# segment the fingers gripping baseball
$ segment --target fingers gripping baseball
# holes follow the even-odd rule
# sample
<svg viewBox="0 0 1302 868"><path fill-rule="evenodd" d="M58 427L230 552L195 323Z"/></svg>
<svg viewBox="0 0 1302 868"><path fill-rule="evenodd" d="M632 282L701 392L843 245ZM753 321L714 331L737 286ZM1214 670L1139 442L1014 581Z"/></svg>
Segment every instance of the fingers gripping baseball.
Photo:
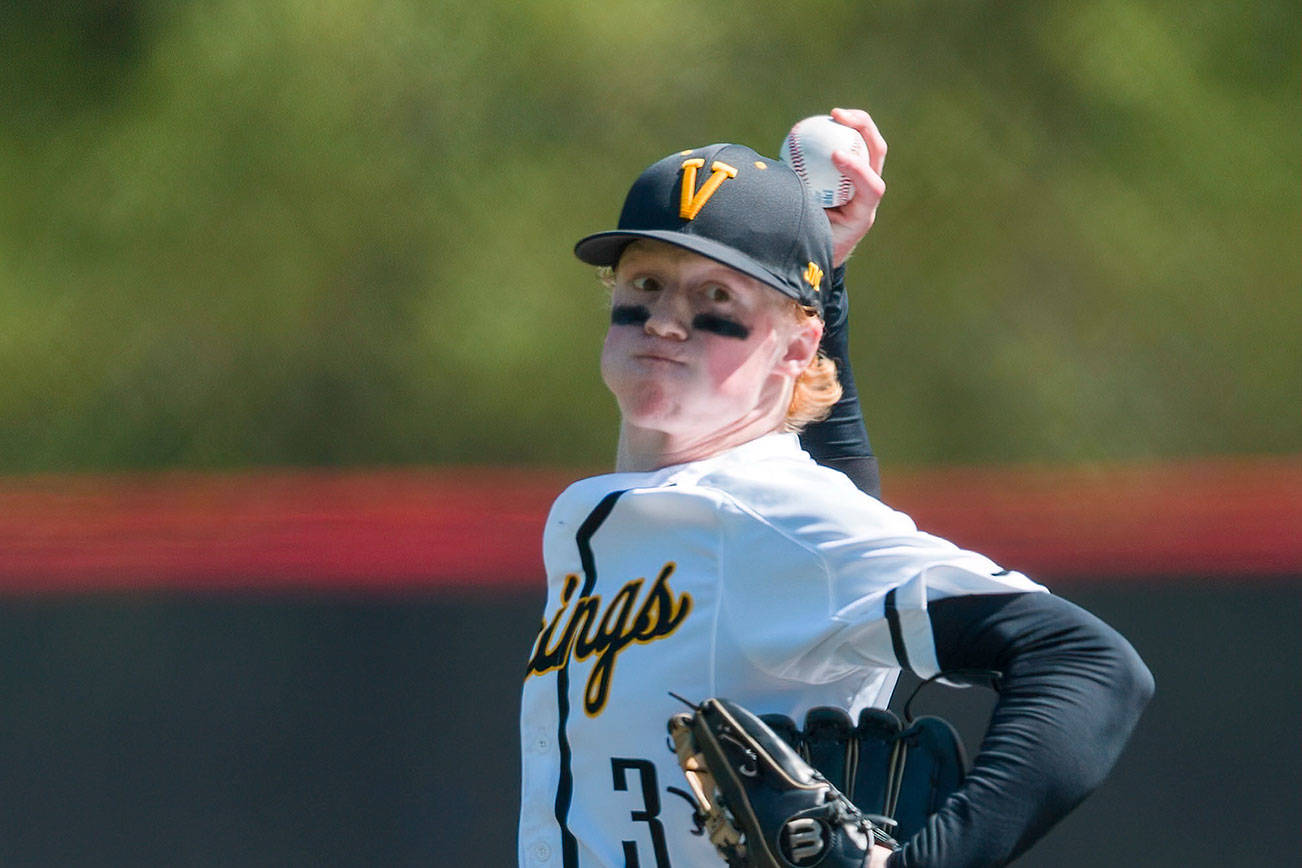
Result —
<svg viewBox="0 0 1302 868"><path fill-rule="evenodd" d="M826 211L833 233L833 261L835 266L842 266L858 244L874 224L878 208L887 188L882 176L888 146L870 115L864 110L835 108L830 112L834 120L859 132L867 146L867 156L859 155L846 151L835 151L832 155L833 164L853 182L857 194L844 204Z"/></svg>

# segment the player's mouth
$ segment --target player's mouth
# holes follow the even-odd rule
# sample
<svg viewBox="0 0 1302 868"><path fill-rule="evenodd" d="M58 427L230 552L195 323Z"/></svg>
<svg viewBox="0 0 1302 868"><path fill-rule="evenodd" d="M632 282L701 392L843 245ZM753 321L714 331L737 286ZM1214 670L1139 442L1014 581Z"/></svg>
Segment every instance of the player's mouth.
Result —
<svg viewBox="0 0 1302 868"><path fill-rule="evenodd" d="M679 365L686 364L685 360L667 354L656 352L642 352L633 354L633 359L654 364Z"/></svg>

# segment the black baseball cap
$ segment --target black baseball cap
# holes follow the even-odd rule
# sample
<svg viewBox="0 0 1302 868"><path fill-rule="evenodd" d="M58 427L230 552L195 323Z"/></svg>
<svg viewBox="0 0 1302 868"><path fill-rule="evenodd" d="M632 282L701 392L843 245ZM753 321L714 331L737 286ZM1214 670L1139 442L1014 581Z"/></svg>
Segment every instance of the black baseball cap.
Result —
<svg viewBox="0 0 1302 868"><path fill-rule="evenodd" d="M821 312L832 269L832 239L830 225L823 210L796 173L782 161L762 156L747 146L723 143L678 152L654 163L641 174L628 191L617 229L586 236L576 244L575 255L586 263L599 266L615 266L627 245L640 238L659 240L708 257L760 281L799 302Z"/></svg>

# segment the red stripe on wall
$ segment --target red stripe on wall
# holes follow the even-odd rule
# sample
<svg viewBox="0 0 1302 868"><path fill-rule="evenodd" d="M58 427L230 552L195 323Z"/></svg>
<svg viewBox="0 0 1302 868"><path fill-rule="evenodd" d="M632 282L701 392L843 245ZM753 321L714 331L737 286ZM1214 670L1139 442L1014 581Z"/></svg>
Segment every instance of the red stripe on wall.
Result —
<svg viewBox="0 0 1302 868"><path fill-rule="evenodd" d="M491 591L541 586L540 534L550 502L577 474L501 469L320 471L37 476L0 480L0 589L14 591L183 588L350 589L476 588ZM1302 457L1063 469L1025 467L885 470L887 502L910 513L921 527L1039 578L1177 577L1282 578L1302 576Z"/></svg>
<svg viewBox="0 0 1302 868"><path fill-rule="evenodd" d="M0 587L15 590L182 587L186 588L409 587L452 585L496 586L536 581L541 573L540 533L551 501L570 480L553 474L499 470L453 471L406 470L367 472L255 472L235 474L176 473L110 476L36 477L0 482Z"/></svg>
<svg viewBox="0 0 1302 868"><path fill-rule="evenodd" d="M1002 564L1035 575L1083 579L1094 577L1302 577L1302 456L1284 458L1193 461L1144 466L1118 466L1069 469L1040 468L927 470L901 475L897 487L887 482L887 501L913 515L921 527L991 556Z"/></svg>

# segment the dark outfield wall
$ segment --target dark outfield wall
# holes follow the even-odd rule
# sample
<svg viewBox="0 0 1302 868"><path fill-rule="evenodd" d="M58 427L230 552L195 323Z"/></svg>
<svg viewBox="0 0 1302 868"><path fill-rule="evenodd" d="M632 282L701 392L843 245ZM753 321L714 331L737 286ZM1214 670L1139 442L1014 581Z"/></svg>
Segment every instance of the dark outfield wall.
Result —
<svg viewBox="0 0 1302 868"><path fill-rule="evenodd" d="M435 469L35 476L0 482L0 866L496 866L513 864L518 790L518 694L528 651L541 616L539 537L548 506L574 473ZM1142 467L921 469L888 474L886 497L928 529L1035 576L1099 613L1130 637L1156 674L1158 693L1131 746L1106 786L1023 860L1029 866L1302 865L1302 700L1297 669L1302 653L1302 456L1179 462ZM950 715L973 741L989 711L988 692L927 690L916 708Z"/></svg>
<svg viewBox="0 0 1302 868"><path fill-rule="evenodd" d="M0 865L409 865L492 866L513 864L518 777L517 697L525 656L539 617L540 597L517 591L490 597L322 593L283 595L160 592L0 597L0 806ZM1158 693L1131 746L1107 784L1019 864L1026 866L1302 865L1302 751L1299 744L1302 577L1249 582L1158 579L1062 587L1060 592L1095 611L1130 637L1156 674ZM918 700L921 710L950 713L970 736L988 708L988 693L927 690Z"/></svg>

